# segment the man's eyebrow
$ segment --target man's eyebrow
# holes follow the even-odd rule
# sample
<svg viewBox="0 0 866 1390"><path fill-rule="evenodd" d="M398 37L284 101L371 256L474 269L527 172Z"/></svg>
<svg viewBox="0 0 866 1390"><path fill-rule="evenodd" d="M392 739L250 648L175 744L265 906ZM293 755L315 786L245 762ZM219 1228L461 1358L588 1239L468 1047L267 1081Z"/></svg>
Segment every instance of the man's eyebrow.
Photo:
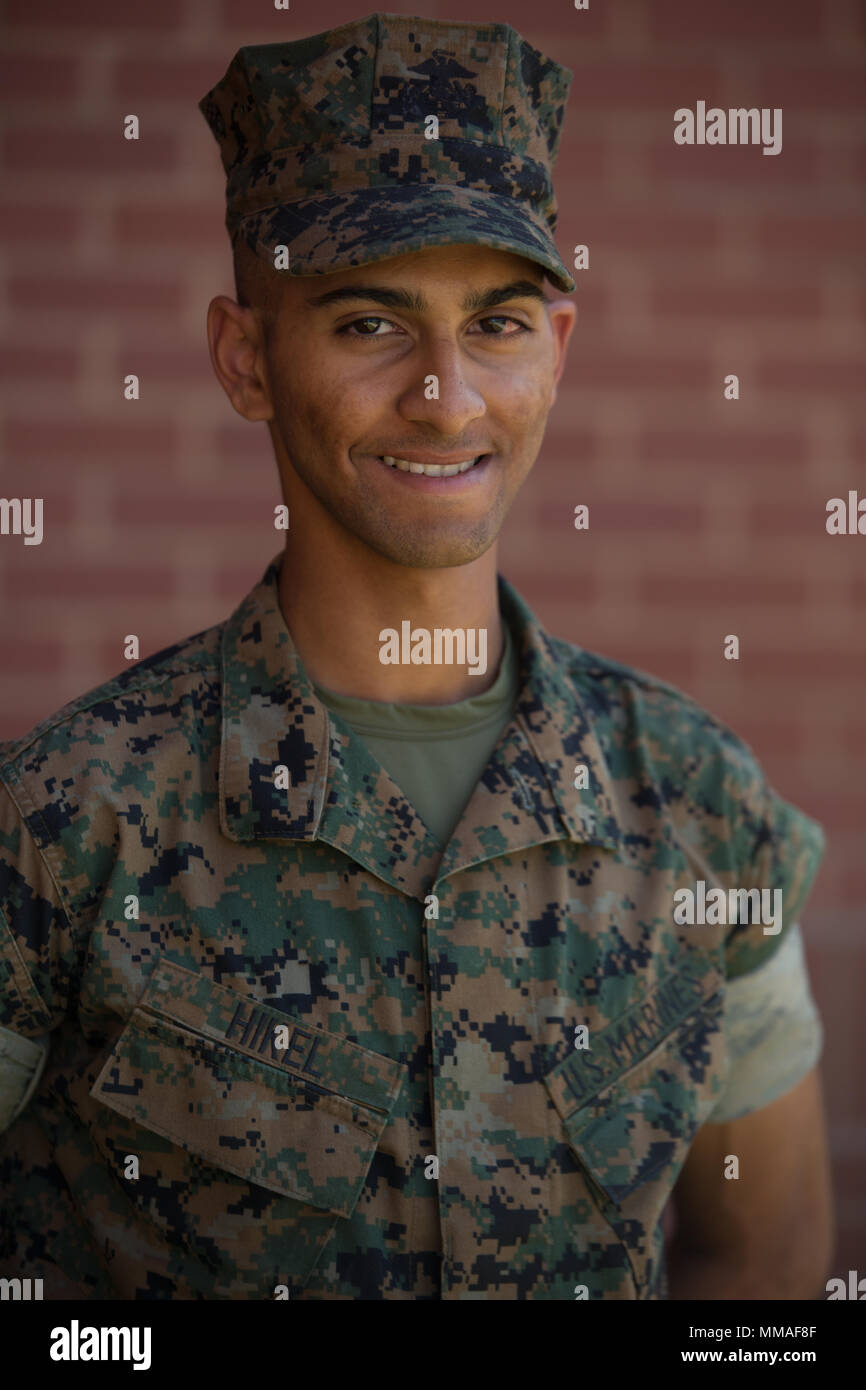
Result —
<svg viewBox="0 0 866 1390"><path fill-rule="evenodd" d="M424 297L418 293L390 287L360 284L353 284L325 292L320 295L307 298L306 303L311 307L323 307L339 302L359 299L373 301L388 307L416 313L426 312L429 306ZM546 303L546 298L542 288L533 281L524 279L484 291L471 292L463 301L462 310L469 312L490 308L515 298L534 298Z"/></svg>

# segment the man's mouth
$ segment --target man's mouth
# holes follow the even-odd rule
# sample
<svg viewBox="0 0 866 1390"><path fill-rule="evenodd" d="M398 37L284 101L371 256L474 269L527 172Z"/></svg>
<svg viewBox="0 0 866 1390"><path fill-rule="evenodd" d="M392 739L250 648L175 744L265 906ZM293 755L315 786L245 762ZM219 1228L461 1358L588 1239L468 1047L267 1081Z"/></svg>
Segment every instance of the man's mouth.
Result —
<svg viewBox="0 0 866 1390"><path fill-rule="evenodd" d="M472 458L446 465L424 464L389 456L379 456L380 460L390 467L395 468L399 471L433 477L448 477L467 472L488 455L482 454Z"/></svg>

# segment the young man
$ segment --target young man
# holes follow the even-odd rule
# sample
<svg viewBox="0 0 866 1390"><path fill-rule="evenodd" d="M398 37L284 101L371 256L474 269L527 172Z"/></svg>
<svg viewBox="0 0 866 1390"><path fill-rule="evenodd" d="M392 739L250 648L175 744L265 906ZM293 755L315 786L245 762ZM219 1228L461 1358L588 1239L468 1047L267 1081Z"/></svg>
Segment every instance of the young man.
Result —
<svg viewBox="0 0 866 1390"><path fill-rule="evenodd" d="M564 293L575 287L552 241L557 212L550 179L571 75L507 27L375 15L299 42L243 49L201 106L223 150L239 301L217 296L207 316L212 365L236 411L269 427L290 520L285 547L229 621L141 662L0 751L0 1035L6 1055L2 1273L45 1280L45 1297L375 1299L771 1298L819 1296L829 1256L830 1210L817 1060L822 1036L805 975L797 920L823 849L821 828L773 793L745 745L673 687L549 636L498 570L497 533L539 451L575 317L568 299L545 297L545 275ZM666 1269L662 1219L675 1185L678 1229Z"/></svg>

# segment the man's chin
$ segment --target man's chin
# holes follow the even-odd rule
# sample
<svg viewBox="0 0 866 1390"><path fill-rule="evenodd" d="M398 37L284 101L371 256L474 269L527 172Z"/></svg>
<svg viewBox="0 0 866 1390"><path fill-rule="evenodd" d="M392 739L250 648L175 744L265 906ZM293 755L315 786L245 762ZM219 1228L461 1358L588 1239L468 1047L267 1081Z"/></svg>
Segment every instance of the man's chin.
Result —
<svg viewBox="0 0 866 1390"><path fill-rule="evenodd" d="M434 540L428 536L393 538L362 538L368 546L383 558L398 566L411 569L423 569L440 570L463 567L479 559L495 543L496 533L481 536L445 538L439 536Z"/></svg>

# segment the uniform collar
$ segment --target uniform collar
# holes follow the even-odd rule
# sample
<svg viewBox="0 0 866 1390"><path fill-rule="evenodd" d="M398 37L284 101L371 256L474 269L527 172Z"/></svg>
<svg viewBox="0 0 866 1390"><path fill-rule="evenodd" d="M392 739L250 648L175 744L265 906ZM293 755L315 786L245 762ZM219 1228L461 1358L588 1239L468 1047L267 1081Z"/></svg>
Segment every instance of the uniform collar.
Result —
<svg viewBox="0 0 866 1390"><path fill-rule="evenodd" d="M518 592L499 575L500 608L516 639L520 666L520 687L516 708L443 854L421 819L363 742L340 717L330 713L315 694L289 633L278 602L280 554L224 626L222 636L222 726L219 793L221 830L232 841L326 841L397 889L423 899L435 880L500 854L562 839L616 850L622 835L615 812L616 789L595 729L596 717L603 715L590 676L591 661L579 650L546 634ZM576 764L587 765L589 789L576 791L573 784Z"/></svg>

